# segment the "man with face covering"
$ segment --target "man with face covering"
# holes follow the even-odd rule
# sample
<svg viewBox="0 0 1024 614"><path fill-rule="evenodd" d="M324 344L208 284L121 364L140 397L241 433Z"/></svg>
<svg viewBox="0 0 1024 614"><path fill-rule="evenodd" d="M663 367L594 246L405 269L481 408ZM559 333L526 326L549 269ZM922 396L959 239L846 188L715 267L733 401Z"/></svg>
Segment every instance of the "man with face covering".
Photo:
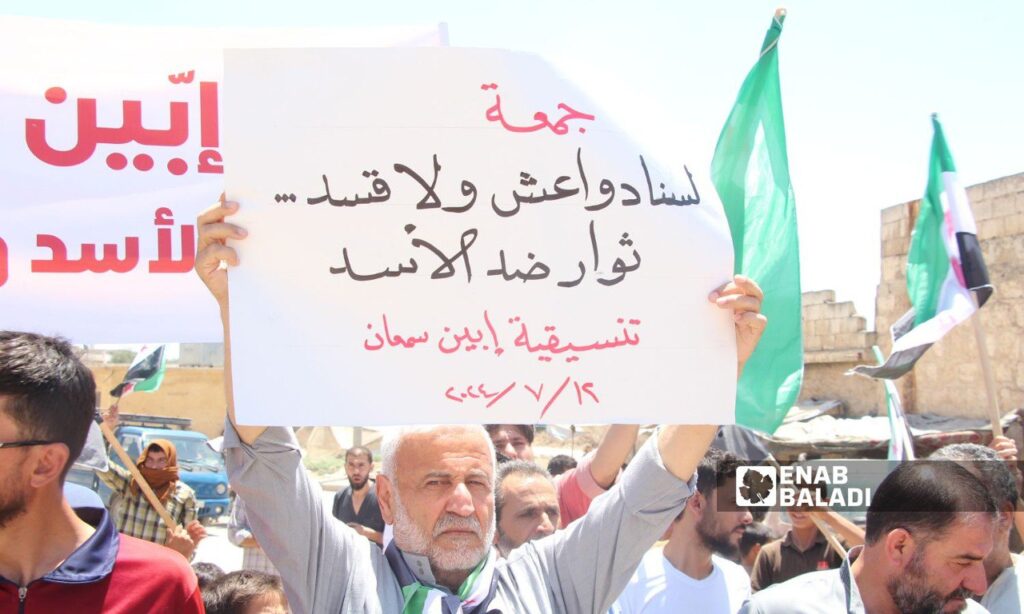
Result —
<svg viewBox="0 0 1024 614"><path fill-rule="evenodd" d="M97 472L97 476L114 491L117 501L112 506L112 516L119 531L130 536L167 546L181 553L190 560L197 545L206 532L197 520L197 503L194 491L179 478L176 449L173 443L164 439L157 439L149 442L137 460L138 469L161 503L179 526L169 531L155 509L151 506L131 473L111 460L108 471ZM118 411L115 405L109 410L104 422L113 429L118 423Z"/></svg>

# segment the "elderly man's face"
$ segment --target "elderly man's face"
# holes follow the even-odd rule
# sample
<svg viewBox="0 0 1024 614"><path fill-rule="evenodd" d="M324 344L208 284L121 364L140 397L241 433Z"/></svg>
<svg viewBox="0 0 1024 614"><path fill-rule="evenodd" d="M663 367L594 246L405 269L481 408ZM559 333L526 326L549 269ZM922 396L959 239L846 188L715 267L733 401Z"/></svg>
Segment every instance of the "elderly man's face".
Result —
<svg viewBox="0 0 1024 614"><path fill-rule="evenodd" d="M382 477L379 482L381 510L385 520L393 525L395 543L404 551L428 556L435 570L453 571L473 569L483 557L494 537L493 457L483 432L457 427L439 427L428 432L407 434L404 438L396 456L398 482Z"/></svg>
<svg viewBox="0 0 1024 614"><path fill-rule="evenodd" d="M501 486L503 491L501 517L498 523L498 546L504 556L512 550L529 541L551 535L560 525L560 510L555 489L551 482L543 477L535 475L512 474L505 478Z"/></svg>

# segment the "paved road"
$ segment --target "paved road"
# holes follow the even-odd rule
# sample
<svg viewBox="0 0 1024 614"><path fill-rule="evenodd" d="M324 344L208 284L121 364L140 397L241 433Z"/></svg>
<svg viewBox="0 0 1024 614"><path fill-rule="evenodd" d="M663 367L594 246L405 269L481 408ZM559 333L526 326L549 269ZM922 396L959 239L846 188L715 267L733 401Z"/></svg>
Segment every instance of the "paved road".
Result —
<svg viewBox="0 0 1024 614"><path fill-rule="evenodd" d="M242 549L230 543L227 537L227 531L226 527L227 517L223 516L221 521L213 525L206 527L208 535L198 546L193 562L209 562L217 565L226 572L234 571L241 569L242 557ZM331 514L334 492L323 492L323 498L326 514Z"/></svg>

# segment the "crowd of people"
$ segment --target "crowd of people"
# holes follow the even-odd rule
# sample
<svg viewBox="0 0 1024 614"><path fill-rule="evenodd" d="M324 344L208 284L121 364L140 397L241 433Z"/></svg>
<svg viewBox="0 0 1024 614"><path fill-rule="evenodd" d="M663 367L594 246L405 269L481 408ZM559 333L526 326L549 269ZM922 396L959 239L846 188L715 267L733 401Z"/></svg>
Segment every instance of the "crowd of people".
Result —
<svg viewBox="0 0 1024 614"><path fill-rule="evenodd" d="M307 473L293 429L236 424L232 397L227 272L220 262L238 263L226 239L242 239L245 233L227 220L238 204L222 201L200 216L196 270L217 300L224 327L228 411L223 448L235 500L230 513L229 539L244 550L243 570L227 573L207 563L189 564L206 532L196 520L196 496L178 477L174 444L160 440L150 443L137 459L138 477L114 465L99 477L115 492L109 509L65 494L64 478L83 447L97 404L94 379L67 341L30 333L0 332L0 612L396 613L410 614L738 612L793 613L1020 612L1024 593L1024 561L1011 547L1021 489L1013 441L1000 437L989 447L959 444L940 449L932 459L901 464L875 489L863 530L836 513L807 507L788 509L789 527L735 504L738 458L712 446L716 425L664 425L638 447L638 426L611 425L595 449L581 458L554 457L545 469L534 461L534 426L509 424L405 427L383 441L378 467L370 449L353 446L344 456L349 485L337 493L330 513L325 509L319 484ZM765 327L759 286L739 275L710 294L709 300L735 316L739 375ZM176 524L169 528L143 493L149 489ZM117 409L104 416L108 426L116 425Z"/></svg>

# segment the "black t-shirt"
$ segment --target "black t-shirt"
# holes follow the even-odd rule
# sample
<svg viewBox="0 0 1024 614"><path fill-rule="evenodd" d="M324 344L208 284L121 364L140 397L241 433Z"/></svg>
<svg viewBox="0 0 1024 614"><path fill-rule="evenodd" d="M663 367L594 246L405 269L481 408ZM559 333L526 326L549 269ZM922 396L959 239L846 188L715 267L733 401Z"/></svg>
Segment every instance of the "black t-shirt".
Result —
<svg viewBox="0 0 1024 614"><path fill-rule="evenodd" d="M385 523L382 517L376 495L375 485L366 486L369 490L357 514L354 509L351 486L337 492L334 498L332 513L337 518L346 524L354 522L378 532L383 532Z"/></svg>

